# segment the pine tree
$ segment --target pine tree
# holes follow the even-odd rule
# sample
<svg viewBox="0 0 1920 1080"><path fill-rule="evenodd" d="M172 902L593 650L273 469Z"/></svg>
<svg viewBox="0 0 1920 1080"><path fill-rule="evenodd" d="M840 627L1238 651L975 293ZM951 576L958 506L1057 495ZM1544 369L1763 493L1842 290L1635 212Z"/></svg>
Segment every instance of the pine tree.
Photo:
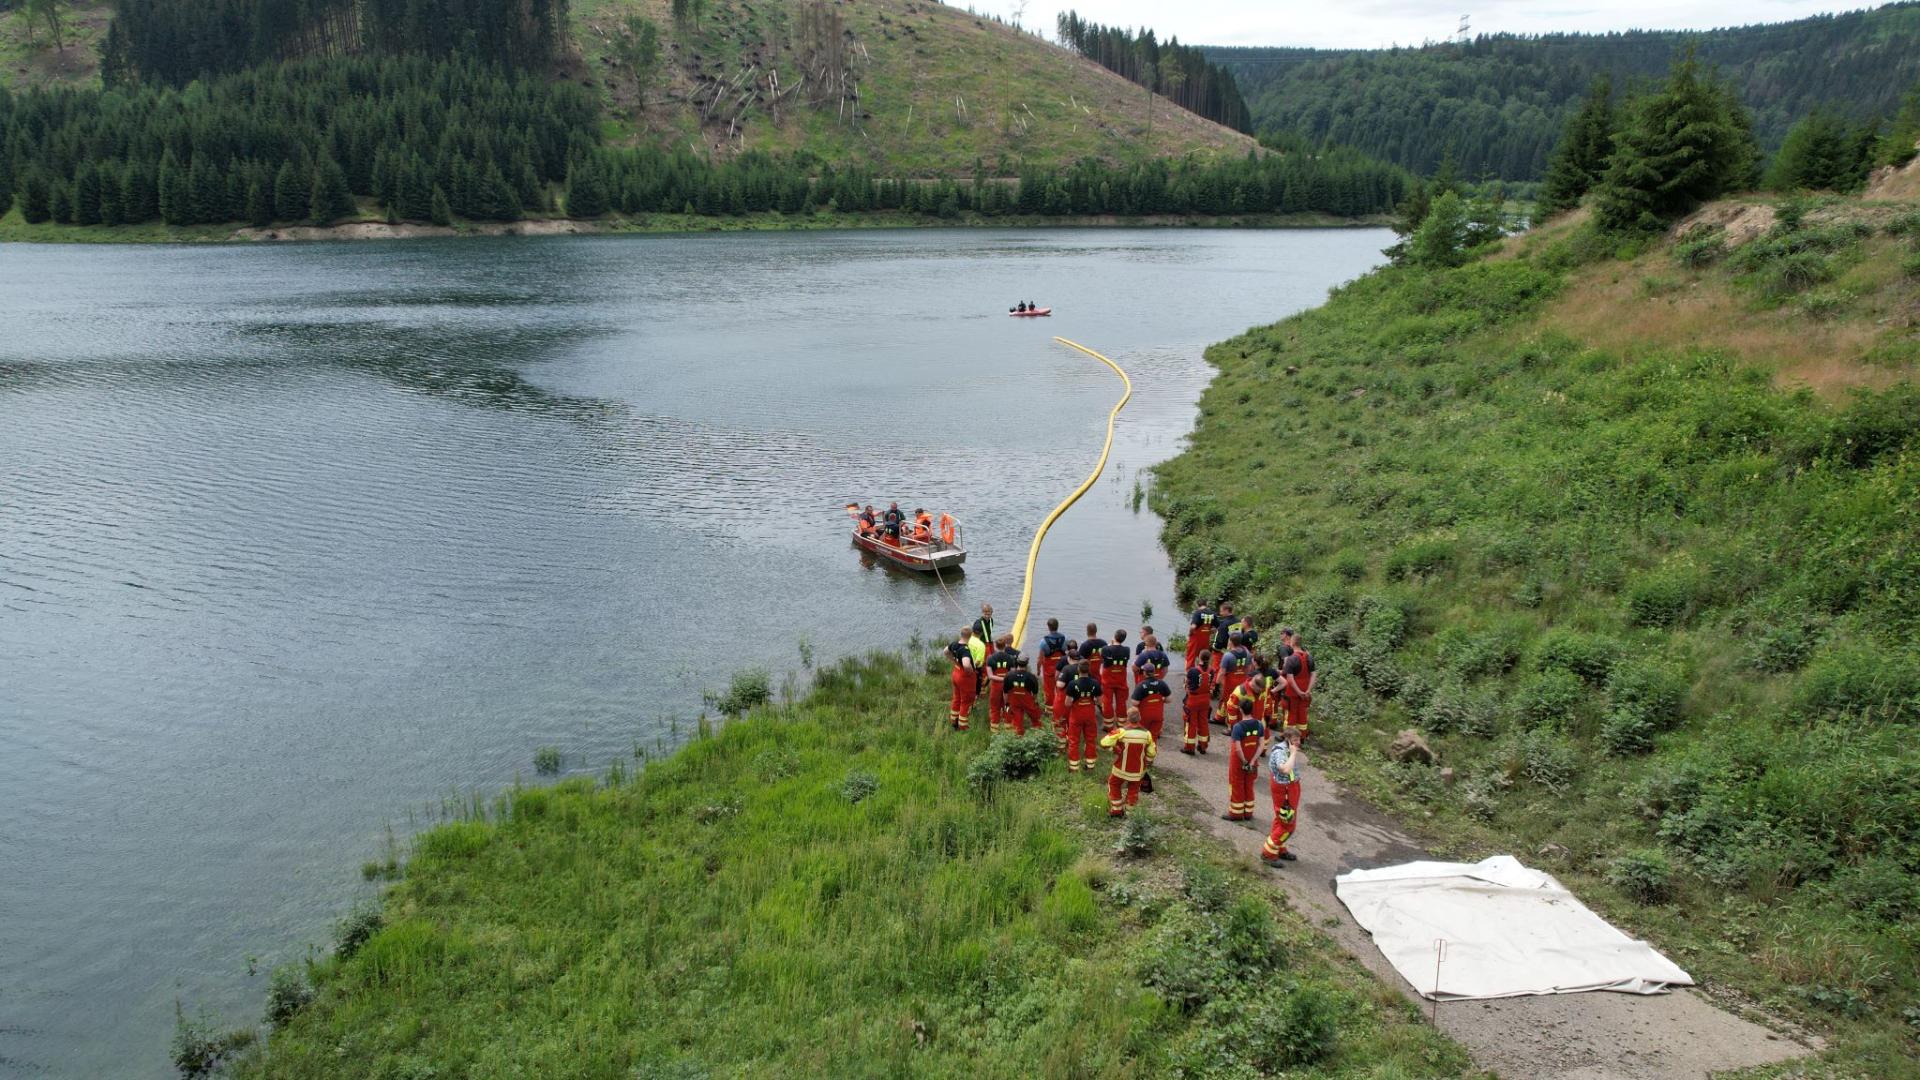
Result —
<svg viewBox="0 0 1920 1080"><path fill-rule="evenodd" d="M121 224L127 220L127 211L125 207L122 170L113 162L109 161L100 164L95 170L99 187L99 219L102 225L112 226Z"/></svg>
<svg viewBox="0 0 1920 1080"><path fill-rule="evenodd" d="M273 199L275 220L286 221L296 221L306 216L309 210L312 182L303 167L290 160L282 164L276 174Z"/></svg>
<svg viewBox="0 0 1920 1080"><path fill-rule="evenodd" d="M568 217L580 219L598 217L610 212L610 201L604 177L596 164L586 158L575 162L568 172L565 200L565 208Z"/></svg>
<svg viewBox="0 0 1920 1080"><path fill-rule="evenodd" d="M441 226L450 226L453 221L453 215L446 192L437 184L431 188L430 203L430 219L433 224Z"/></svg>
<svg viewBox="0 0 1920 1080"><path fill-rule="evenodd" d="M1407 243L1406 261L1412 265L1433 268L1455 267L1465 264L1469 249L1469 218L1467 206L1458 193L1446 191L1434 200L1429 214Z"/></svg>
<svg viewBox="0 0 1920 1080"><path fill-rule="evenodd" d="M158 215L165 224L177 226L192 223L191 187L188 170L180 165L169 149L162 159L158 183Z"/></svg>
<svg viewBox="0 0 1920 1080"><path fill-rule="evenodd" d="M14 203L15 196L12 172L4 155L0 153L0 217L4 217L11 209Z"/></svg>
<svg viewBox="0 0 1920 1080"><path fill-rule="evenodd" d="M1884 165L1903 165L1920 153L1920 84L1916 84L1907 94L1886 135L1882 138L1878 163Z"/></svg>
<svg viewBox="0 0 1920 1080"><path fill-rule="evenodd" d="M1611 158L1618 119L1613 100L1611 79L1603 76L1594 83L1580 109L1569 121L1549 163L1539 199L1539 210L1543 217L1573 209L1603 175Z"/></svg>
<svg viewBox="0 0 1920 1080"><path fill-rule="evenodd" d="M19 200L23 219L30 224L46 223L51 217L51 183L43 172L35 170L27 173L21 188Z"/></svg>
<svg viewBox="0 0 1920 1080"><path fill-rule="evenodd" d="M470 215L483 220L510 221L518 219L522 213L518 197L496 164L489 164L476 186Z"/></svg>
<svg viewBox="0 0 1920 1080"><path fill-rule="evenodd" d="M332 157L323 157L315 168L308 206L309 217L315 225L328 225L341 218L357 214L357 207L343 169Z"/></svg>
<svg viewBox="0 0 1920 1080"><path fill-rule="evenodd" d="M273 222L275 215L274 201L269 192L266 182L256 176L248 185L245 202L245 218L251 224L258 227L268 226Z"/></svg>
<svg viewBox="0 0 1920 1080"><path fill-rule="evenodd" d="M49 201L50 211L52 221L59 224L73 224L73 202L69 184L56 179L51 182L51 193Z"/></svg>
<svg viewBox="0 0 1920 1080"><path fill-rule="evenodd" d="M1666 84L1633 103L1616 139L1616 151L1596 192L1596 214L1601 226L1614 230L1652 230L1713 198L1751 183L1756 152L1749 115L1717 76L1704 69L1690 46L1676 64Z"/></svg>
<svg viewBox="0 0 1920 1080"><path fill-rule="evenodd" d="M1768 170L1763 186L1775 191L1814 190L1849 191L1864 183L1873 140L1863 136L1863 131L1829 110L1821 109L1810 114L1791 128Z"/></svg>
<svg viewBox="0 0 1920 1080"><path fill-rule="evenodd" d="M73 220L76 225L95 225L100 223L100 187L95 169L89 164L82 164L76 168L73 185Z"/></svg>

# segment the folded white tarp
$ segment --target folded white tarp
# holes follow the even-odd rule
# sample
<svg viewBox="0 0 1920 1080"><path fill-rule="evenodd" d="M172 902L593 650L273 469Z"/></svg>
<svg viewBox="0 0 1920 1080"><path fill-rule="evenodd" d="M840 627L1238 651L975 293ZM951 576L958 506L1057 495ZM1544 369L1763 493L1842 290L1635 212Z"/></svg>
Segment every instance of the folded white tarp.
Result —
<svg viewBox="0 0 1920 1080"><path fill-rule="evenodd" d="M1400 974L1423 995L1445 999L1476 999L1603 990L1650 994L1693 983L1688 974L1645 943L1630 938L1588 909L1550 875L1526 867L1510 856L1495 856L1477 864L1424 861L1341 874L1336 880L1336 893ZM1436 984L1436 942L1446 942Z"/></svg>

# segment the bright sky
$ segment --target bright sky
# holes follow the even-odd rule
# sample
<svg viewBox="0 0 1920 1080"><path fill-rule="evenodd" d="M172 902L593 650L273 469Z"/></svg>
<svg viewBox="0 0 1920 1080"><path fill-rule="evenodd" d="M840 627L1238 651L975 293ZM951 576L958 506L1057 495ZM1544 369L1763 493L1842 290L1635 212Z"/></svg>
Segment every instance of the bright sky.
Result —
<svg viewBox="0 0 1920 1080"><path fill-rule="evenodd" d="M1073 8L1090 21L1111 25L1151 26L1162 40L1174 35L1189 44L1363 47L1410 45L1453 37L1463 13L1471 16L1473 32L1535 33L1643 29L1696 29L1792 20L1812 15L1875 6L1867 2L1839 3L1804 0L1441 0L1184 0L1028 0L1022 23L1051 37L1059 12ZM971 0L976 9L1011 19L1020 0Z"/></svg>

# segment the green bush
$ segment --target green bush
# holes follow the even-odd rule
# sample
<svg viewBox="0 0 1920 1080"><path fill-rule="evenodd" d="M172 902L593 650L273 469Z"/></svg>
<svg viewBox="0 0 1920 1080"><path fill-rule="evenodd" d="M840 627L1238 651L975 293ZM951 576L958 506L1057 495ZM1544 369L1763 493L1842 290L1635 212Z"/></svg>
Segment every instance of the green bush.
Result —
<svg viewBox="0 0 1920 1080"><path fill-rule="evenodd" d="M1637 658L1615 668L1607 680L1607 693L1610 706L1615 711L1630 711L1642 716L1662 730L1670 727L1679 720L1686 696L1686 682L1676 670L1659 663Z"/></svg>
<svg viewBox="0 0 1920 1080"><path fill-rule="evenodd" d="M1428 538L1408 542L1394 549L1385 563L1385 574L1388 580L1393 581L1432 576L1448 568L1453 559L1456 545L1453 540L1441 538Z"/></svg>
<svg viewBox="0 0 1920 1080"><path fill-rule="evenodd" d="M1646 753L1652 749L1659 729L1645 715L1629 710L1616 710L1608 714L1602 723L1599 738L1602 746L1611 753L1621 755Z"/></svg>
<svg viewBox="0 0 1920 1080"><path fill-rule="evenodd" d="M1717 229L1707 234L1691 236L1674 247L1673 259L1681 265L1690 269L1703 269L1720 261L1727 253L1724 232Z"/></svg>
<svg viewBox="0 0 1920 1080"><path fill-rule="evenodd" d="M1643 905L1662 904L1671 898L1673 890L1673 869L1665 853L1652 849L1642 849L1625 853L1615 858L1608 867L1607 881Z"/></svg>
<svg viewBox="0 0 1920 1080"><path fill-rule="evenodd" d="M1563 669L1576 675L1589 685L1598 686L1605 682L1620 651L1620 644L1608 638L1564 628L1553 628L1540 638L1534 648L1534 665L1541 671Z"/></svg>
<svg viewBox="0 0 1920 1080"><path fill-rule="evenodd" d="M1353 611L1359 627L1361 640L1389 651L1397 649L1405 642L1412 625L1411 613L1405 604L1397 599L1376 595L1362 596Z"/></svg>
<svg viewBox="0 0 1920 1080"><path fill-rule="evenodd" d="M1315 985L1296 984L1290 985L1277 1002L1264 996L1251 1023L1255 1035L1249 1062L1265 1074L1278 1075L1285 1070L1312 1066L1332 1056L1338 1044L1341 1017L1352 1010L1353 1004L1342 996Z"/></svg>
<svg viewBox="0 0 1920 1080"><path fill-rule="evenodd" d="M1909 654L1850 646L1826 651L1809 666L1798 685L1794 700L1797 709L1810 717L1848 718L1897 724L1920 720L1920 660Z"/></svg>
<svg viewBox="0 0 1920 1080"><path fill-rule="evenodd" d="M1148 814L1136 809L1124 819L1113 851L1124 858L1141 859L1151 857L1158 849L1162 831L1160 825Z"/></svg>
<svg viewBox="0 0 1920 1080"><path fill-rule="evenodd" d="M1800 297L1797 306L1800 312L1808 318L1823 321L1832 319L1844 313L1858 298L1858 294L1850 290L1837 288L1811 291Z"/></svg>
<svg viewBox="0 0 1920 1080"><path fill-rule="evenodd" d="M1446 669L1466 679L1497 675L1507 672L1518 662L1522 647L1522 634L1516 627L1499 627L1475 633L1459 626L1450 626L1436 635L1434 639L1440 662Z"/></svg>
<svg viewBox="0 0 1920 1080"><path fill-rule="evenodd" d="M1702 583L1700 574L1690 566L1668 566L1643 574L1629 585L1626 598L1629 621L1637 626L1663 628L1679 626L1691 618Z"/></svg>
<svg viewBox="0 0 1920 1080"><path fill-rule="evenodd" d="M1583 711L1589 697L1589 689L1579 676L1570 671L1555 667L1538 673L1524 680L1513 697L1514 712L1527 728L1549 727L1566 730Z"/></svg>
<svg viewBox="0 0 1920 1080"><path fill-rule="evenodd" d="M771 679L767 671L755 668L739 672L734 675L727 690L718 694L710 692L702 695L707 706L730 718L737 718L758 707L768 704L772 699Z"/></svg>
<svg viewBox="0 0 1920 1080"><path fill-rule="evenodd" d="M1057 743L1044 732L1037 731L1024 736L1005 734L995 735L986 749L975 756L968 764L966 772L967 782L977 790L987 794L1000 782L1026 779L1040 774L1058 755Z"/></svg>
<svg viewBox="0 0 1920 1080"><path fill-rule="evenodd" d="M1757 671L1769 674L1785 674L1800 670L1807 663L1818 640L1818 631L1803 623L1784 623L1767 626L1757 631L1749 640L1743 657L1747 665Z"/></svg>
<svg viewBox="0 0 1920 1080"><path fill-rule="evenodd" d="M1470 690L1455 680L1438 685L1418 714L1422 728L1435 735L1455 733L1484 738L1497 730L1498 706L1494 697L1489 693Z"/></svg>
<svg viewBox="0 0 1920 1080"><path fill-rule="evenodd" d="M556 775L561 771L562 763L562 755L558 748L550 746L543 746L534 752L533 761L537 775Z"/></svg>
<svg viewBox="0 0 1920 1080"><path fill-rule="evenodd" d="M857 804L875 793L880 785L878 779L873 773L863 770L856 770L847 774L840 787L840 795L849 802Z"/></svg>
<svg viewBox="0 0 1920 1080"><path fill-rule="evenodd" d="M233 1056L256 1040L254 1032L247 1029L221 1031L209 1013L203 1011L190 1019L176 1001L176 1025L170 1048L170 1057L180 1076L189 1080L217 1075Z"/></svg>
<svg viewBox="0 0 1920 1080"><path fill-rule="evenodd" d="M343 960L350 958L386 924L379 905L369 902L357 905L335 925L335 954Z"/></svg>
<svg viewBox="0 0 1920 1080"><path fill-rule="evenodd" d="M314 989L301 969L290 965L275 968L270 978L265 1009L264 1022L271 1027L279 1027L285 1024L301 1009L311 1002L314 996Z"/></svg>
<svg viewBox="0 0 1920 1080"><path fill-rule="evenodd" d="M1528 781L1555 795L1563 794L1570 788L1577 771L1578 759L1572 746L1563 736L1549 731L1532 731L1522 736L1519 743L1520 772Z"/></svg>
<svg viewBox="0 0 1920 1080"><path fill-rule="evenodd" d="M1332 560L1330 569L1335 576L1350 584L1358 583L1365 577L1367 570L1367 559L1363 552L1351 549L1346 549L1337 553Z"/></svg>

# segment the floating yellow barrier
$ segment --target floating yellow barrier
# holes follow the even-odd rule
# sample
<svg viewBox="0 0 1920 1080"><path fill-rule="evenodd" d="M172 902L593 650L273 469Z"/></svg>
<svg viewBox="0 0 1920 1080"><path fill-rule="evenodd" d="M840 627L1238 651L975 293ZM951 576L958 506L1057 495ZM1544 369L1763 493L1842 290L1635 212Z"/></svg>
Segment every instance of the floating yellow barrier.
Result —
<svg viewBox="0 0 1920 1080"><path fill-rule="evenodd" d="M1055 337L1058 342L1100 360L1114 371L1124 383L1124 393L1109 414L1105 440L1096 467L1084 482L1055 508L1041 523L1032 541L1027 562L1022 595L1012 629L1013 644L1016 649L1023 646L1030 611L1036 563L1044 539L1053 523L1072 505L1093 486L1104 470L1109 458L1117 416L1130 399L1133 391L1131 380L1125 371L1109 358L1089 348L1064 338Z"/></svg>

